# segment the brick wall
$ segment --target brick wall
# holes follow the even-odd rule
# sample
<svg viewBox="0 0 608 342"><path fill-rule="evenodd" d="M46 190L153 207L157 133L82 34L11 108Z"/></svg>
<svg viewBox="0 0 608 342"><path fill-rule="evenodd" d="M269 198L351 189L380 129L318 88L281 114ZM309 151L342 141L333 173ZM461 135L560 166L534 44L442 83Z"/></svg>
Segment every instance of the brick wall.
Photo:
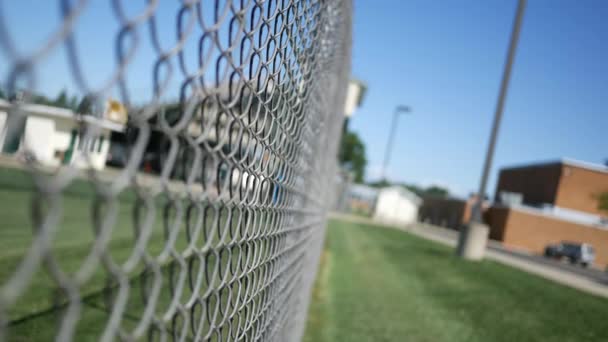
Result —
<svg viewBox="0 0 608 342"><path fill-rule="evenodd" d="M597 209L598 204L597 197L600 193L608 191L608 173L563 162L533 165L524 167L501 170L495 194L495 200L499 200L499 195L501 191L513 192L522 194L524 203L530 205L537 205L545 203L552 204L556 206L585 212L593 214L603 214Z"/></svg>
<svg viewBox="0 0 608 342"><path fill-rule="evenodd" d="M500 208L492 207L487 210L484 216L484 221L491 227L490 232L490 239L494 240L503 241L508 218L509 210L505 208Z"/></svg>
<svg viewBox="0 0 608 342"><path fill-rule="evenodd" d="M586 212L596 214L602 214L598 209L598 203L597 196L602 192L608 191L608 173L599 171L572 166L565 164L562 168L555 204L557 206Z"/></svg>
<svg viewBox="0 0 608 342"><path fill-rule="evenodd" d="M546 245L567 241L583 243L589 243L596 249L596 265L603 267L608 266L608 230L601 229L590 226L553 218L545 215L533 213L524 210L501 207L491 207L486 216L491 229L490 236L495 237L506 245L525 249L535 253L542 254Z"/></svg>
<svg viewBox="0 0 608 342"><path fill-rule="evenodd" d="M431 196L423 198L423 203L419 209L419 219L420 221L451 228L458 230L470 222L473 207L476 201L477 196L472 196L465 200L463 199L447 197L449 198ZM489 206L489 202L485 201L482 208L482 216Z"/></svg>
<svg viewBox="0 0 608 342"><path fill-rule="evenodd" d="M455 229L459 229L465 222L465 216L470 216L466 212L467 206L467 202L460 199L436 197L431 196L423 198L423 203L419 209L419 220L425 222L448 227Z"/></svg>

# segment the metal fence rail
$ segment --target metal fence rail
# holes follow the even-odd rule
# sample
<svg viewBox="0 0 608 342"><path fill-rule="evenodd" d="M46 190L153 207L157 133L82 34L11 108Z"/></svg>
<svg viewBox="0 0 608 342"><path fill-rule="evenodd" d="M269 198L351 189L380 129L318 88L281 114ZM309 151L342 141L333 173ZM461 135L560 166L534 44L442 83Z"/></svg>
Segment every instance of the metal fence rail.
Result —
<svg viewBox="0 0 608 342"><path fill-rule="evenodd" d="M107 1L118 30L113 33L113 68L102 81L92 81L91 54L81 47L79 24L97 10L98 2L62 0L55 4L60 14L56 25L41 43L28 50L27 33L11 26L19 2L0 2L0 87L0 144L2 148L0 190L16 202L0 205L18 207L17 195L27 194L27 226L20 226L10 210L0 225L0 240L12 241L0 258L0 340L60 340L299 341L303 333L309 299L321 248L335 170L337 146L342 126L342 109L350 65L351 1L299 0L176 1L175 10L169 11L162 2L151 0L134 7L130 1ZM67 74L57 71L57 81L67 79L74 100L44 98L46 84L38 79L51 58L66 66Z"/></svg>

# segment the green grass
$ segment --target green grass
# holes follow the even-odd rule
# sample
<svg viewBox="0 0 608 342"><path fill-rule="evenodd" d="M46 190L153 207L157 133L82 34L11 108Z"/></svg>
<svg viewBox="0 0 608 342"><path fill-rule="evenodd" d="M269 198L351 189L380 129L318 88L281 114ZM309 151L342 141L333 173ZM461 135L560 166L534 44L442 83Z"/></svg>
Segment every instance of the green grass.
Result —
<svg viewBox="0 0 608 342"><path fill-rule="evenodd" d="M32 203L37 196L30 176L23 171L0 168L0 256L0 285L5 284L12 276L30 247L33 238ZM95 197L91 185L82 180L76 180L64 191L61 200L62 213L51 246L51 252L63 271L71 275L78 271L91 250L95 237L92 220ZM22 295L8 310L10 341L29 341L52 340L64 309L50 310L68 302L43 264L41 264ZM109 317L101 292L106 286L109 274L99 263L93 275L80 289L81 296L85 297L76 333L76 341L93 341L98 339ZM118 210L111 238L107 248L114 262L120 265L128 259L135 243L134 224L134 209L137 197L133 191L127 190L118 198ZM138 267L129 274L131 280L128 305L125 316L121 323L126 331L133 330L144 309L139 276L145 267L141 260ZM159 256L167 243L165 231L164 212L168 205L168 199L162 195L154 200L154 221L151 237L146 247L147 253L152 257ZM227 212L223 211L209 210L205 216L203 229L210 235L213 243L219 242L216 222L225 227ZM164 273L160 297L155 310L159 317L168 309L172 296L168 283L168 263L162 267ZM176 251L184 251L188 244L184 218L182 218L175 247ZM181 303L192 293L186 285ZM214 266L217 261L211 254L205 261ZM202 246L205 238L201 232L197 245ZM171 210L166 216L172 220L175 214ZM223 266L227 260L219 260ZM203 291L208 284L203 283ZM221 219L215 220L217 214Z"/></svg>
<svg viewBox="0 0 608 342"><path fill-rule="evenodd" d="M454 258L450 249L397 231L332 221L328 231L327 242L312 302L305 341L510 341L517 340L608 341L608 324L604 323L608 313L608 302L492 262L476 264L462 262ZM29 247L33 237L32 202L36 195L30 177L21 171L0 168L0 285L10 278ZM9 341L44 341L53 339L63 310L40 314L66 301L45 267L41 265L21 297L9 310ZM90 251L94 236L91 217L95 193L86 181L75 181L64 193L62 200L63 211L52 246L52 252L64 271L71 273L76 271ZM108 275L103 266L81 287L81 295L86 296L79 318L75 341L96 341L102 332L109 317L100 291L104 289ZM117 263L124 262L132 251L134 242L133 213L137 198L133 191L127 190L120 196L116 222L108 250ZM132 273L127 311L121 322L123 329L131 332L144 309L138 276L143 268L142 264ZM151 256L158 255L166 243L163 220L163 209L167 204L167 198L160 196L155 199L153 235L146 249ZM165 281L156 311L158 317L167 309L172 295ZM187 243L183 224L175 248L182 251ZM220 216L219 224L224 224L226 213L214 213ZM205 227L211 227L211 217L205 221ZM182 302L192 293L186 290ZM166 265L163 278L168 278Z"/></svg>
<svg viewBox="0 0 608 342"><path fill-rule="evenodd" d="M309 313L305 342L344 341L600 341L608 341L608 300L583 293L490 261L478 263L465 262L454 257L452 249L415 237L404 232L337 221L331 221L326 243Z"/></svg>

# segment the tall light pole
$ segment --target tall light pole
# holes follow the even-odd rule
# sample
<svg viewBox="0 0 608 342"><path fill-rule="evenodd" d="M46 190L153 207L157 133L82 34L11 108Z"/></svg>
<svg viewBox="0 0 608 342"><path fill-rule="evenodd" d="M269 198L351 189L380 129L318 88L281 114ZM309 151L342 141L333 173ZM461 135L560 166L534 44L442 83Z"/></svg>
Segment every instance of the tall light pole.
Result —
<svg viewBox="0 0 608 342"><path fill-rule="evenodd" d="M354 79L350 80L348 85L344 107L344 113L345 117L343 127L343 135L348 131L348 124L350 119L353 115L356 110L361 106L364 99L366 93L367 87L363 81Z"/></svg>
<svg viewBox="0 0 608 342"><path fill-rule="evenodd" d="M463 230L460 235L457 248L457 254L467 259L479 259L483 258L488 232L488 227L483 225L482 214L482 209L487 186L487 182L493 159L496 142L503 113L504 105L506 97L518 42L525 8L527 0L519 0L508 50L507 58L504 69L501 83L488 147L476 200L472 208L470 223Z"/></svg>
<svg viewBox="0 0 608 342"><path fill-rule="evenodd" d="M381 172L381 180L386 180L386 172L389 161L396 129L398 117L399 114L407 113L411 112L411 107L400 105L396 107L392 120L387 145L385 151L384 161Z"/></svg>

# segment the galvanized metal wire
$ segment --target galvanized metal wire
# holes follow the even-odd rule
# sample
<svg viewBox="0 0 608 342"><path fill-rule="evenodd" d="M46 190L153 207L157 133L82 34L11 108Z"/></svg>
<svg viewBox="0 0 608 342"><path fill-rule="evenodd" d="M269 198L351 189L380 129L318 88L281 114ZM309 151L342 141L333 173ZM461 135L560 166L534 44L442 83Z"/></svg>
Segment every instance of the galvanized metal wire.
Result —
<svg viewBox="0 0 608 342"><path fill-rule="evenodd" d="M324 234L324 229L336 168L336 152L342 125L342 111L350 65L351 3L347 0L251 0L181 1L176 12L164 11L159 1L149 0L135 14L123 0L109 1L119 29L114 35L114 68L103 81L92 81L85 61L91 56L79 47L78 25L84 14L97 10L88 0L60 0L60 23L36 49L23 49L23 33L9 26L11 1L0 2L0 50L7 65L0 76L7 95L20 94L0 101L0 111L7 114L1 130L4 142L14 138L23 122L42 112L49 117L70 117L81 141L96 141L111 124L104 116L102 103L112 96L125 106L129 119L113 144L123 144L126 152L125 164L116 168L94 167L89 150L80 151L79 161L51 168L30 155L28 143L22 137L20 148L2 159L2 165L26 172L31 182L29 215L31 238L8 275L0 279L0 340L19 339L20 326L29 320L52 321L51 338L63 341L90 339L104 341L125 340L234 341L300 341ZM47 58L60 50L73 89L87 98L76 110L36 106L33 95L45 91L37 80ZM86 251L81 255L64 248L61 255L55 247L71 215L82 214L77 228L89 231L91 238L83 245L74 237L73 248ZM53 304L15 315L15 311L45 283L54 289ZM146 70L147 78L129 78L144 44L149 44L154 63ZM76 213L72 196L75 192L90 204L86 213ZM174 22L172 42L161 39L161 23ZM146 83L144 94L135 95L131 83ZM77 268L65 268L68 258L78 258ZM100 314L93 320L85 319L85 313L94 309ZM157 167L145 171L151 159Z"/></svg>

